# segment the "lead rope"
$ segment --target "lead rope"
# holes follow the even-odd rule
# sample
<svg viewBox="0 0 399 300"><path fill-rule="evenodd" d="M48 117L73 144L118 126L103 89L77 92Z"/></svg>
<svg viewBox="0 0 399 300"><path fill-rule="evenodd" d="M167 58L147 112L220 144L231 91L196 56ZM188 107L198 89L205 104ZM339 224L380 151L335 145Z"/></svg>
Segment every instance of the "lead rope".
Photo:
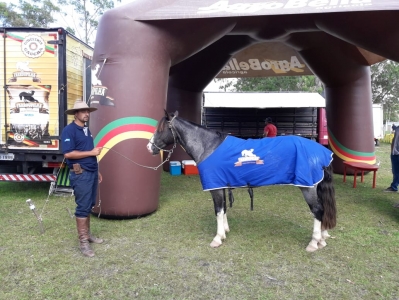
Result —
<svg viewBox="0 0 399 300"><path fill-rule="evenodd" d="M173 147L171 150L167 150L161 149L163 151L169 152L167 157L162 163L155 167L152 167L139 164L124 155L113 149L105 147L102 147L112 151L123 157L133 163L141 167L147 168L151 169L156 170L161 166L168 161L169 161L174 149L176 148L176 144L175 143ZM98 216L100 219L101 211L101 189L99 186L98 188L99 202L97 206L99 208L99 212ZM99 168L99 172L100 170L100 165L98 162Z"/></svg>
<svg viewBox="0 0 399 300"><path fill-rule="evenodd" d="M134 161L117 151L111 148L103 147L114 152L123 157L129 161L141 167L147 168L151 169L156 170L168 161L169 161L172 154L177 144L176 140L176 136L172 128L172 122L175 117L169 122L169 127L171 130L174 140L174 144L172 149L168 150L159 148L156 144L152 143L156 148L162 151L168 152L168 156L166 158L162 163L155 167L147 166L140 164ZM49 201L49 198L55 188L57 184L55 182L51 182L50 190L44 204L40 214L37 213L36 207L31 199L26 200L26 202L38 221L41 233L43 234L44 232L43 220L42 216L44 212L46 206ZM97 206L99 208L99 212L98 217L100 217L101 213L101 190L99 186L98 188L99 202ZM56 176L57 181L62 166L65 162L65 157L61 163L61 167L58 170ZM72 219L74 216L68 207L65 208ZM100 172L100 163L98 162L98 172ZM106 60L105 58L104 64ZM98 161L98 157L97 160Z"/></svg>
<svg viewBox="0 0 399 300"><path fill-rule="evenodd" d="M168 150L159 148L156 144L152 143L151 144L155 146L158 149L162 151L168 152L168 155L162 163L155 167L148 166L142 165L136 162L117 151L111 148L105 147L103 147L116 153L131 162L141 167L156 170L168 161L169 161L172 154L177 145L176 138L175 134L171 126L171 122L173 121L175 117L170 121L169 129L170 127L174 140L174 144L172 148L173 149ZM101 211L101 190L100 185L98 188L99 202L97 206L99 208L99 212L98 216L100 219ZM100 171L100 164L97 157L97 159L99 168L99 173Z"/></svg>
<svg viewBox="0 0 399 300"><path fill-rule="evenodd" d="M161 149L159 148L154 144L158 149L163 151L168 152L168 155L162 163L155 167L150 166L146 166L138 163L134 161L126 156L115 150L111 148L106 147L102 147L104 148L114 152L121 156L127 160L137 165L138 166L145 168L156 170L168 161L170 160L171 155L172 155L175 148L176 148L176 144L174 144L171 150Z"/></svg>
<svg viewBox="0 0 399 300"><path fill-rule="evenodd" d="M52 192L55 187L56 183L55 182L51 182L51 184L49 192L42 209L39 215L38 211L37 213L36 207L32 200L30 199L26 200L26 202L28 205L30 209L36 218L39 224L40 230L41 233L43 234L45 230L43 224L43 220L42 216L44 212L44 210L46 206L49 201L49 198ZM58 178L59 173L61 168L60 167L56 175L56 178ZM61 167L64 162L64 159L63 162L61 163Z"/></svg>
<svg viewBox="0 0 399 300"><path fill-rule="evenodd" d="M99 182L98 187L98 197L99 201L97 206L99 209L98 218L100 218L101 212L101 190L99 185L101 184ZM98 166L98 172L100 175L100 165L98 160L98 156L97 158Z"/></svg>

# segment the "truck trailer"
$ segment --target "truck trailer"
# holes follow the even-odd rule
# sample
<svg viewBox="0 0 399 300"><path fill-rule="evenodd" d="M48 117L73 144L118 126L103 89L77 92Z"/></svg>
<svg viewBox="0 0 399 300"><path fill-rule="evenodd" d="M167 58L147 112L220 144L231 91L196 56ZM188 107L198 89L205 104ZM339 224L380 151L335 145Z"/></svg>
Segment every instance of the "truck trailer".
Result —
<svg viewBox="0 0 399 300"><path fill-rule="evenodd" d="M323 145L328 145L328 139L327 122L325 110L325 99L318 93L293 92L289 93L285 92L277 93L273 92L203 92L202 116L201 121L202 125L208 128L246 139L249 138L262 138L266 118L271 117L278 130L277 135L297 135L314 140Z"/></svg>
<svg viewBox="0 0 399 300"><path fill-rule="evenodd" d="M72 107L77 99L89 99L91 88L91 62L94 49L78 39L63 28L40 29L36 28L19 28L1 27L0 31L3 37L0 46L0 79L3 84L3 89L0 95L0 123L1 127L0 142L0 181L54 181L63 161L63 155L61 151L59 139L62 130L68 123L73 121L73 116L64 115L65 110Z"/></svg>

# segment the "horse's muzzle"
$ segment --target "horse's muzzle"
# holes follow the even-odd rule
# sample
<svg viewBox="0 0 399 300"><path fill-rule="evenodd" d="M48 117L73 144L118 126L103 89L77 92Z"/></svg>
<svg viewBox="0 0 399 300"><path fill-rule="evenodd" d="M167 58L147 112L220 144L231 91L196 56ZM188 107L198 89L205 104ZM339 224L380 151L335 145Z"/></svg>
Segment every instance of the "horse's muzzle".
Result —
<svg viewBox="0 0 399 300"><path fill-rule="evenodd" d="M152 154L154 154L154 151L152 149L152 144L153 143L149 142L146 147L147 147L147 150Z"/></svg>
<svg viewBox="0 0 399 300"><path fill-rule="evenodd" d="M147 147L147 149L149 152L150 153L153 155L156 155L160 153L158 152L160 152L158 148L154 146L151 142L149 142L146 147Z"/></svg>

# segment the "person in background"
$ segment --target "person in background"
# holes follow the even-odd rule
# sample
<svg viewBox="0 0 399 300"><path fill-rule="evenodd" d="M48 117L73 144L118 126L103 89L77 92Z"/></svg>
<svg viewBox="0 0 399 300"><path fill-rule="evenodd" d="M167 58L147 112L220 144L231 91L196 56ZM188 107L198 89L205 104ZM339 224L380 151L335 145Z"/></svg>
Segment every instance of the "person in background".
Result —
<svg viewBox="0 0 399 300"><path fill-rule="evenodd" d="M392 127L392 133L394 133L396 128L398 127L394 124L396 123L393 123L391 129Z"/></svg>
<svg viewBox="0 0 399 300"><path fill-rule="evenodd" d="M95 205L97 193L98 184L103 180L98 168L97 156L100 155L102 148L94 147L94 142L90 131L86 124L89 121L90 113L98 109L90 107L83 101L77 100L73 108L65 111L67 115L74 115L74 121L64 128L61 135L61 145L63 153L70 171L69 177L71 186L74 192L76 207L75 213L80 249L83 255L90 257L95 256L94 252L91 248L90 243L102 243L103 240L92 236L90 230L90 214L92 209Z"/></svg>
<svg viewBox="0 0 399 300"><path fill-rule="evenodd" d="M268 117L265 120L265 125L263 135L263 137L276 137L277 133L277 129L275 125L272 122L272 118Z"/></svg>
<svg viewBox="0 0 399 300"><path fill-rule="evenodd" d="M391 160L391 165L393 176L393 180L390 186L383 191L388 192L398 192L399 178L399 127L395 128L394 136L391 143L391 152L390 156Z"/></svg>

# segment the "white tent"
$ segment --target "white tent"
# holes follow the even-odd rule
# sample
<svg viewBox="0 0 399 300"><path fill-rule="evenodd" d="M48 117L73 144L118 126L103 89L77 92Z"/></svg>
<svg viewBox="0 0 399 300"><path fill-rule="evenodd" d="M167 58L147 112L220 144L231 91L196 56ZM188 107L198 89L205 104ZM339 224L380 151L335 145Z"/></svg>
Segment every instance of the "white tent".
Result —
<svg viewBox="0 0 399 300"><path fill-rule="evenodd" d="M266 92L262 93L242 92L204 92L204 96L203 107L219 107L242 108L264 108L309 107L325 107L325 100L319 93L293 92L272 92L270 93Z"/></svg>

